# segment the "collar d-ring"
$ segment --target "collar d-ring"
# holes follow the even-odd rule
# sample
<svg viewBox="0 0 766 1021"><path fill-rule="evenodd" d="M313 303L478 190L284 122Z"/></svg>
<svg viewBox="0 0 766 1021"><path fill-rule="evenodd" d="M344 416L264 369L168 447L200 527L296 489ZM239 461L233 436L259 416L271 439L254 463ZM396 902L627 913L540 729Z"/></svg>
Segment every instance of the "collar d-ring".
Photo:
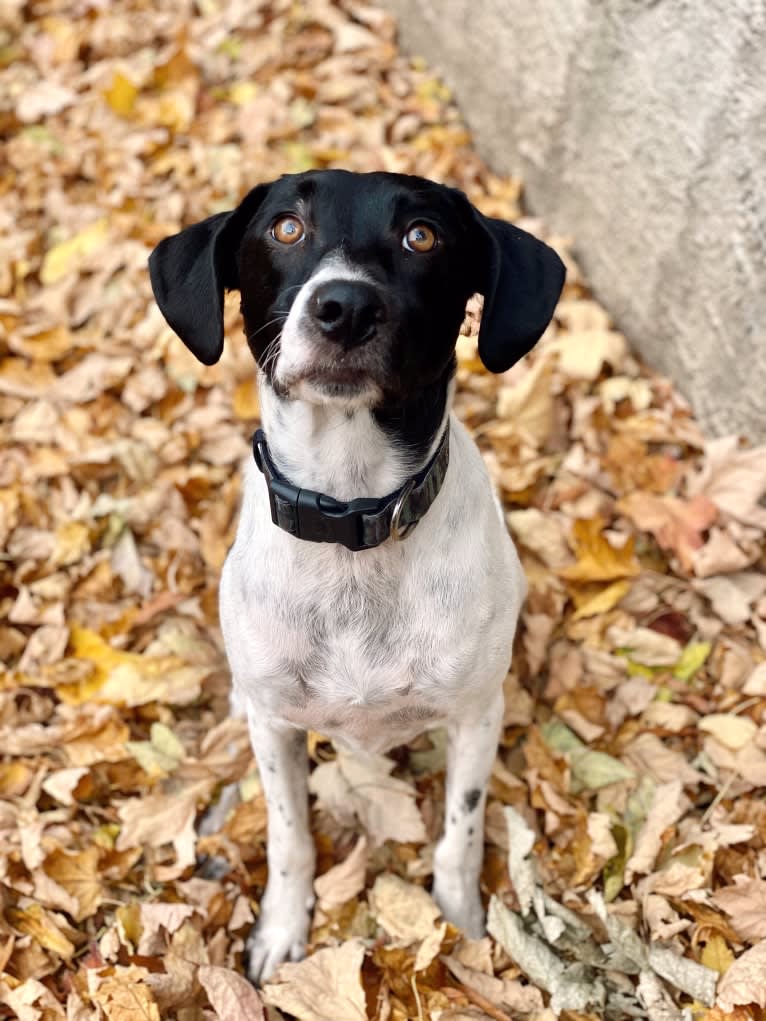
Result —
<svg viewBox="0 0 766 1021"><path fill-rule="evenodd" d="M403 488L393 508L390 529L390 536L393 542L401 541L406 538L417 525L418 519L413 520L403 526L400 526L400 517L406 501L414 487L414 480L410 479Z"/></svg>

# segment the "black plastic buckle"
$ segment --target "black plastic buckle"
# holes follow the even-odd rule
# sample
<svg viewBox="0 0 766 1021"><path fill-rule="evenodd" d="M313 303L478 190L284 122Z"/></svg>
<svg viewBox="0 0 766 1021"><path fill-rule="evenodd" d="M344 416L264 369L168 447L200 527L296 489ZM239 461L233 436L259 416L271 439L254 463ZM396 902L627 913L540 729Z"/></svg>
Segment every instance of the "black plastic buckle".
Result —
<svg viewBox="0 0 766 1021"><path fill-rule="evenodd" d="M269 493L273 522L297 538L315 542L339 543L352 551L361 551L378 543L364 541L364 514L378 510L378 501L364 498L345 503L308 489L300 489L272 478L269 487Z"/></svg>

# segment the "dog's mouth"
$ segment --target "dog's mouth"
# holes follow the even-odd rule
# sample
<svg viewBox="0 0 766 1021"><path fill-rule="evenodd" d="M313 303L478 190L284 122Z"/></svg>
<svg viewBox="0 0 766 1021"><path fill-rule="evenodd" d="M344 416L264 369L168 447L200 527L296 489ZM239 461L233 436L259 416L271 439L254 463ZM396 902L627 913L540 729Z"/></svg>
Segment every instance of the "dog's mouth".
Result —
<svg viewBox="0 0 766 1021"><path fill-rule="evenodd" d="M281 389L290 395L317 403L324 403L335 400L342 401L356 405L371 405L381 398L382 388L368 371L358 368L335 366L315 366L282 381Z"/></svg>

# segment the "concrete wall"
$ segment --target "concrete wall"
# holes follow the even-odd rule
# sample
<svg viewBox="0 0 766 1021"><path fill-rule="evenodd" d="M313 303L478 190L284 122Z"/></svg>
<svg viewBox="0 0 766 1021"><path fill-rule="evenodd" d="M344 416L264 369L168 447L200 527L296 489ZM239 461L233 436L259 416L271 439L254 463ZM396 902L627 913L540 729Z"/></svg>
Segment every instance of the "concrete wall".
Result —
<svg viewBox="0 0 766 1021"><path fill-rule="evenodd" d="M578 256L597 294L646 361L674 379L711 433L742 431L753 439L766 438L766 0L495 0L385 0L400 18L403 47L425 56L453 88L479 148L496 170L522 174L528 206L556 231L575 237Z"/></svg>

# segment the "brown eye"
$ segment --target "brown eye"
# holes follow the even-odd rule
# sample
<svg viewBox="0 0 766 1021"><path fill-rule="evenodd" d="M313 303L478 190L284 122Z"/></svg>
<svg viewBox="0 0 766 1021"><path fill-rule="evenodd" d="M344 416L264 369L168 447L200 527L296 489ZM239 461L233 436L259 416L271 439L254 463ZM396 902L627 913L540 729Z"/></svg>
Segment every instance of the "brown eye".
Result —
<svg viewBox="0 0 766 1021"><path fill-rule="evenodd" d="M305 232L303 224L299 218L293 215L286 215L279 218L274 224L271 232L274 239L283 244L288 245L292 245L296 244L302 240Z"/></svg>
<svg viewBox="0 0 766 1021"><path fill-rule="evenodd" d="M418 253L424 253L429 252L434 249L437 243L436 233L428 225L421 223L417 223L410 227L404 237L402 243L404 248L410 251Z"/></svg>

